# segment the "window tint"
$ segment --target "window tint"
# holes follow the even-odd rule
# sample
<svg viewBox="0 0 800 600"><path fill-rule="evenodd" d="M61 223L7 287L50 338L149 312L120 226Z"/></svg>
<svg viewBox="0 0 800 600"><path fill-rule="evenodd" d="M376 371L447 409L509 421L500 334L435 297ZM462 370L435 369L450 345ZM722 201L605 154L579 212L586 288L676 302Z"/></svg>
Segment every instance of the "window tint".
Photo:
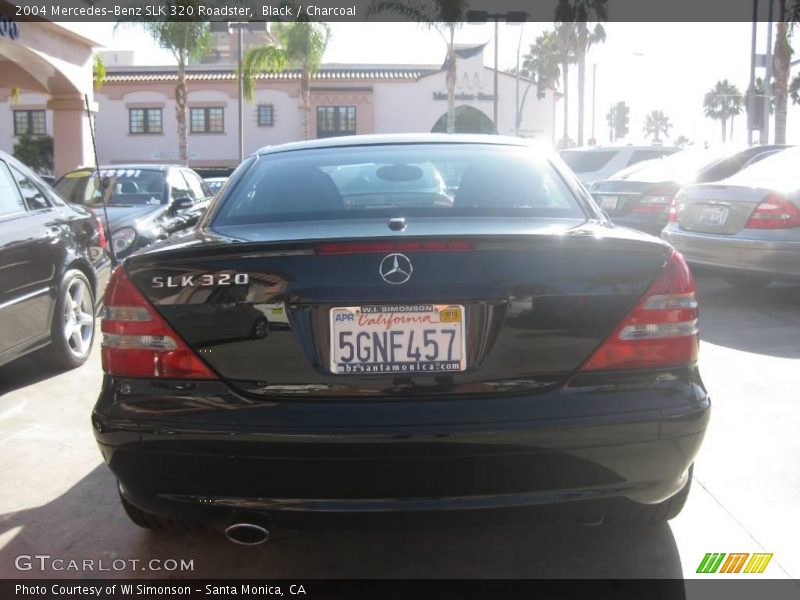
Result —
<svg viewBox="0 0 800 600"><path fill-rule="evenodd" d="M576 173L585 173L597 171L610 162L612 158L618 154L619 150L603 150L581 151L565 151L560 154L562 160Z"/></svg>
<svg viewBox="0 0 800 600"><path fill-rule="evenodd" d="M25 204L29 210L39 210L49 208L50 204L44 192L28 177L14 167L10 165L8 165L17 183Z"/></svg>
<svg viewBox="0 0 800 600"><path fill-rule="evenodd" d="M109 205L131 205L162 204L164 200L164 192L165 178L163 172L155 170L149 170L120 168L118 169L100 169L99 178L105 187ZM54 184L54 188L62 198L74 203L90 206L103 203L103 194L99 191L97 171L81 170L68 173Z"/></svg>
<svg viewBox="0 0 800 600"><path fill-rule="evenodd" d="M191 191L185 179L180 171L176 170L171 170L167 177L167 182L170 192L170 198L174 200L181 197L186 197L193 198Z"/></svg>
<svg viewBox="0 0 800 600"><path fill-rule="evenodd" d="M0 216L19 213L25 211L25 206L22 198L11 174L5 162L0 161Z"/></svg>
<svg viewBox="0 0 800 600"><path fill-rule="evenodd" d="M202 200L213 195L204 181L195 173L191 171L183 171L183 174L186 180L193 198L196 201Z"/></svg>
<svg viewBox="0 0 800 600"><path fill-rule="evenodd" d="M410 145L331 148L262 155L246 173L217 213L214 225L248 224L260 222L366 218L412 215L429 216L537 216L553 218L572 218L585 216L577 200L547 160L534 154L530 148L460 144Z"/></svg>

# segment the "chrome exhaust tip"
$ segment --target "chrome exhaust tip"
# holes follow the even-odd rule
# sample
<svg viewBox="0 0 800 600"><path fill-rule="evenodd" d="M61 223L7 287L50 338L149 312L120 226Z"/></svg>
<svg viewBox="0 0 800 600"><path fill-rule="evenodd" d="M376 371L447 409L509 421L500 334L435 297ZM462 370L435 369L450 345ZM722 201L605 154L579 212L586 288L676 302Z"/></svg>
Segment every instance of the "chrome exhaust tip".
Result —
<svg viewBox="0 0 800 600"><path fill-rule="evenodd" d="M253 546L262 544L269 540L269 530L262 526L254 523L244 522L240 522L231 524L225 528L224 534L229 541L240 545Z"/></svg>

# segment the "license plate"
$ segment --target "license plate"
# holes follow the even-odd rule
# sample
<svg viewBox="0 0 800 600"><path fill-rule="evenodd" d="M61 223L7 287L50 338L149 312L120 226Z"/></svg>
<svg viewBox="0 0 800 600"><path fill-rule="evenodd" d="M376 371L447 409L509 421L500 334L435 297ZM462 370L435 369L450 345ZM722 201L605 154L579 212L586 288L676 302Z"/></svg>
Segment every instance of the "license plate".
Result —
<svg viewBox="0 0 800 600"><path fill-rule="evenodd" d="M618 196L601 196L600 201L601 207L606 210L616 210L618 202Z"/></svg>
<svg viewBox="0 0 800 600"><path fill-rule="evenodd" d="M698 223L704 225L723 225L726 219L727 219L728 211L727 207L723 206L714 206L710 207L704 207L701 212L698 218Z"/></svg>
<svg viewBox="0 0 800 600"><path fill-rule="evenodd" d="M465 310L463 305L437 304L422 304L418 305L380 305L336 307L330 311L330 328L331 338L330 369L333 374L384 374L457 372L466 370L465 338L464 334Z"/></svg>

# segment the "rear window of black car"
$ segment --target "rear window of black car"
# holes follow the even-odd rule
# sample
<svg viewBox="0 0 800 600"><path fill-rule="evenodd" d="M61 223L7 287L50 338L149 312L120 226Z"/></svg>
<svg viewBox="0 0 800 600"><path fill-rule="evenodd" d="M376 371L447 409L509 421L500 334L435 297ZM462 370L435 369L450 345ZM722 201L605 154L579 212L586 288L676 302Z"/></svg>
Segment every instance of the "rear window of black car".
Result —
<svg viewBox="0 0 800 600"><path fill-rule="evenodd" d="M367 218L379 216L510 216L514 215L553 218L580 218L585 216L578 201L549 161L531 148L472 144L400 144L388 145L321 148L261 155L223 200L212 225L218 226L290 221Z"/></svg>

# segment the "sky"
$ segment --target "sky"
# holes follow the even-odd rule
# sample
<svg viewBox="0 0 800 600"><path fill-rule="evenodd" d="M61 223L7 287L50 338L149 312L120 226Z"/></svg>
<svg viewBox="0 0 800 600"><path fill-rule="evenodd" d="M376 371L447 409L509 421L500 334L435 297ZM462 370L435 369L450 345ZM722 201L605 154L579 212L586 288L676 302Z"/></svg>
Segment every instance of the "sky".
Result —
<svg viewBox="0 0 800 600"><path fill-rule="evenodd" d="M683 135L697 143L718 144L721 140L720 123L703 117L702 98L717 80L727 78L744 92L749 80L752 25L748 23L604 23L607 41L591 49L587 61L585 129L587 139L592 132L592 70L596 63L595 135L600 143L607 143L609 134L605 116L612 104L624 100L630 107L631 134L626 141L636 143L644 140L641 128L645 115L652 110L663 110L673 124L671 138ZM443 40L435 31L413 23L331 23L332 36L323 62L442 64L446 50ZM146 35L132 28L118 28L115 32L111 23L72 24L111 49L136 51L136 65L173 63L169 53L158 48ZM522 25L499 24L499 69L515 67L520 46L523 55L537 35L551 27L551 23L529 23ZM492 67L494 59L494 25L463 24L456 34L456 43L489 43L485 53L486 65ZM576 138L577 108L577 68L570 69L570 137ZM790 101L786 141L800 144L800 106L792 106ZM746 116L735 118L733 143L746 144ZM766 24L759 24L758 51L764 53L766 46ZM559 138L563 129L562 109L559 105L556 131ZM795 66L792 76L800 70Z"/></svg>

